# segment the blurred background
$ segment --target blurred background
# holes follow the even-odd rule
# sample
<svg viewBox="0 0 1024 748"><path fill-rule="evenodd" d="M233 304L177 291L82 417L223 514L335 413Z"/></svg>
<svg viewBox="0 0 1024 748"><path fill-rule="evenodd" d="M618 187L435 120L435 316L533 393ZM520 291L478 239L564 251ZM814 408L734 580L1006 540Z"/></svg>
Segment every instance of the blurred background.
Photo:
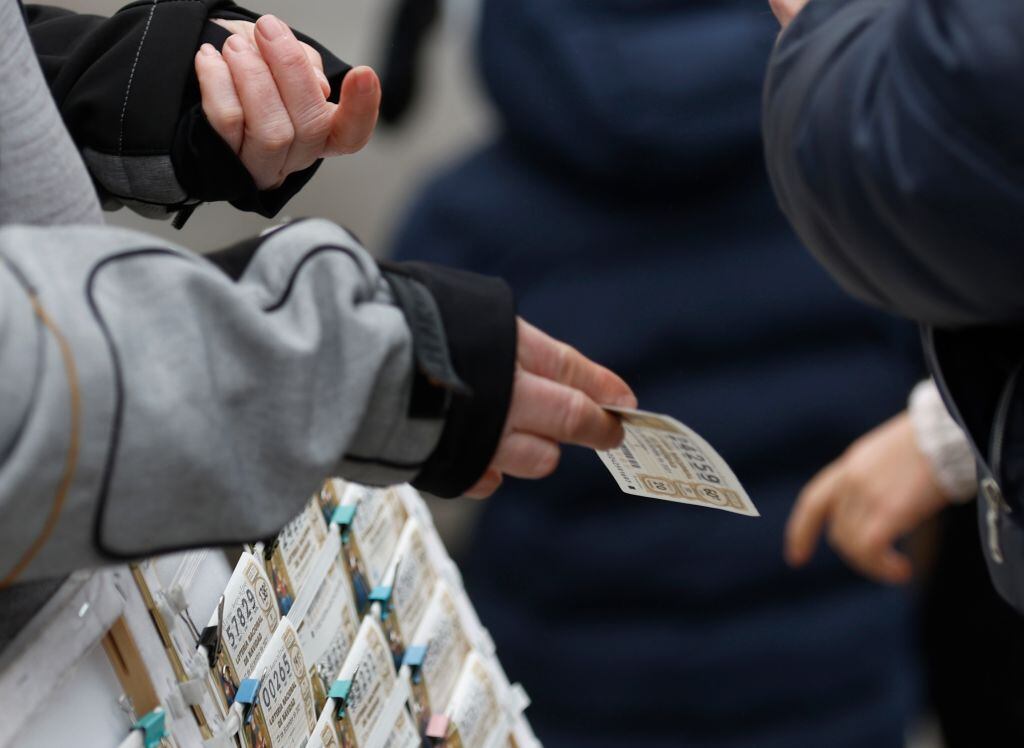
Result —
<svg viewBox="0 0 1024 748"><path fill-rule="evenodd" d="M896 591L867 583L825 550L810 569L794 574L781 563L781 530L798 488L856 437L897 411L921 371L913 332L847 301L800 250L777 214L761 168L757 123L761 68L775 31L763 0L442 0L416 62L420 86L399 126L382 128L362 153L326 162L309 186L273 222L220 205L202 205L181 232L120 210L109 221L160 234L199 252L224 246L290 217L321 216L345 225L375 254L437 260L509 278L528 317L626 375L646 405L690 422L723 451L765 514L759 525L617 495L593 455L570 452L556 479L527 487L512 481L491 503L433 502L439 525L511 672L536 698L530 715L547 746L876 747L1012 746L1024 712L1020 686L1000 671L1000 650L978 642L1007 624L990 600L958 597L957 589L984 589L970 508L959 517L961 555L944 562L943 584ZM415 17L417 0L307 0L301 3L251 0L246 7L277 14L351 63L380 67L393 48L392 26L399 5ZM114 13L120 0L64 0L58 4L83 12ZM480 48L477 39L483 1L490 11Z"/></svg>

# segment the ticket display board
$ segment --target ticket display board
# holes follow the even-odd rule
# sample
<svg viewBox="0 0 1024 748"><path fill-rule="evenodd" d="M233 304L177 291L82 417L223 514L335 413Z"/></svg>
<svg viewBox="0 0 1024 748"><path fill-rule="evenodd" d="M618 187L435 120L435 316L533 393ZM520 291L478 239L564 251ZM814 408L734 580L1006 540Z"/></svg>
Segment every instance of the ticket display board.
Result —
<svg viewBox="0 0 1024 748"><path fill-rule="evenodd" d="M235 554L229 562L223 550L196 550L136 563L104 586L87 585L68 593L68 627L91 611L81 598L89 592L100 626L95 628L116 678L105 677L98 682L117 683L121 693L91 694L90 711L98 714L97 699L109 698L113 712L124 715L125 733L117 743L106 737L80 743L193 748L416 748L423 746L539 746L523 713L527 700L505 678L491 640L477 616L422 498L412 487L372 488L333 479L274 537ZM85 645L64 654L69 662L89 649ZM31 719L19 718L18 729L31 735ZM126 596L117 585L132 585Z"/></svg>

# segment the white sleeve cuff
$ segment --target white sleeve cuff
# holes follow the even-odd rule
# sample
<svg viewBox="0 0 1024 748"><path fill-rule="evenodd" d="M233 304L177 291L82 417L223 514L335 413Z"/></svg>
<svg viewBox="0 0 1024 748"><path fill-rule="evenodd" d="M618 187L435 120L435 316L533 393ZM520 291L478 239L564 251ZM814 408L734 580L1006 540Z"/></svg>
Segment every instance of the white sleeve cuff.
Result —
<svg viewBox="0 0 1024 748"><path fill-rule="evenodd" d="M975 497L977 491L975 458L967 437L950 415L944 404L933 380L929 379L918 383L910 395L908 411L917 444L931 466L935 480L949 500L956 502L965 502Z"/></svg>

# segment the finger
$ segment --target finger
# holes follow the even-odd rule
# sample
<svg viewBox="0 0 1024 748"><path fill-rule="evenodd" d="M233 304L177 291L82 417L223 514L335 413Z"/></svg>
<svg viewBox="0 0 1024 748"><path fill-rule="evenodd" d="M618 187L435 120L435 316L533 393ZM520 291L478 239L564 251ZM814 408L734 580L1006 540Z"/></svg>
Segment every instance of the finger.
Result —
<svg viewBox="0 0 1024 748"><path fill-rule="evenodd" d="M529 434L513 432L503 438L492 461L492 466L503 473L517 478L536 479L547 477L555 471L560 459L560 449L556 442Z"/></svg>
<svg viewBox="0 0 1024 748"><path fill-rule="evenodd" d="M323 60L319 52L307 43L301 42L302 47L314 69L314 71L317 75L320 86L325 99L329 97L331 89L330 84L325 74Z"/></svg>
<svg viewBox="0 0 1024 748"><path fill-rule="evenodd" d="M909 560L905 555L889 545L882 545L873 547L861 546L857 548L837 548L848 564L869 579L886 584L904 584L910 581L914 571Z"/></svg>
<svg viewBox="0 0 1024 748"><path fill-rule="evenodd" d="M496 470L489 468L477 483L463 494L466 498L483 499L489 497L499 488L502 483L502 478L501 473Z"/></svg>
<svg viewBox="0 0 1024 748"><path fill-rule="evenodd" d="M637 406L636 398L627 384L616 374L604 367L592 362L572 347L551 337L520 318L518 322L518 361L526 370L582 391L599 404L632 408Z"/></svg>
<svg viewBox="0 0 1024 748"><path fill-rule="evenodd" d="M240 151L244 132L244 112L236 91L230 69L220 53L210 44L203 44L196 56L195 67L200 90L203 111L211 126L236 154Z"/></svg>
<svg viewBox="0 0 1024 748"><path fill-rule="evenodd" d="M339 105L336 110L325 155L329 156L355 153L362 149L370 140L377 122L381 98L380 82L375 72L369 67L361 66L353 69L345 77L342 83Z"/></svg>
<svg viewBox="0 0 1024 748"><path fill-rule="evenodd" d="M817 544L825 523L833 509L837 497L836 491L843 473L838 463L832 463L816 475L801 492L787 522L785 533L785 555L788 563L795 567L801 566L809 560Z"/></svg>
<svg viewBox="0 0 1024 748"><path fill-rule="evenodd" d="M282 179L282 171L292 143L294 132L289 114L281 98L274 78L259 52L241 36L236 34L227 39L222 54L228 65L244 112L245 124L240 156L260 190L275 187Z"/></svg>
<svg viewBox="0 0 1024 748"><path fill-rule="evenodd" d="M304 49L289 27L273 15L263 15L256 23L256 40L260 51L277 85L277 89L290 118L294 133L294 138L283 168L284 175L306 168L319 158L331 128L335 108L326 102L316 71Z"/></svg>
<svg viewBox="0 0 1024 748"><path fill-rule="evenodd" d="M509 413L509 426L511 430L532 434L552 441L575 444L601 450L611 449L622 443L623 431L618 418L608 413L581 391L521 369L516 372L512 400Z"/></svg>

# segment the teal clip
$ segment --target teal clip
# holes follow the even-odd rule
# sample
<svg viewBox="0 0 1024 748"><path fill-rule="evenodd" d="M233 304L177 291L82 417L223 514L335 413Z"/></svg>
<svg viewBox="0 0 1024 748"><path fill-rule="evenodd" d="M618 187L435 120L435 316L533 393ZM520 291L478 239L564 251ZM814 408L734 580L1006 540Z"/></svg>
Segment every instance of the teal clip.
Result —
<svg viewBox="0 0 1024 748"><path fill-rule="evenodd" d="M403 659L402 664L410 666L411 672L411 678L413 683L419 685L422 675L422 667L426 656L428 645L422 646L411 646L406 649Z"/></svg>
<svg viewBox="0 0 1024 748"><path fill-rule="evenodd" d="M257 700L260 684L260 680L250 678L242 681L239 686L236 692L234 701L243 705L244 722L248 724L251 718L252 709Z"/></svg>
<svg viewBox="0 0 1024 748"><path fill-rule="evenodd" d="M371 591L368 599L371 602L379 602L381 605L381 616L382 620L387 620L390 610L390 603L392 592L392 587L388 586L378 586Z"/></svg>
<svg viewBox="0 0 1024 748"><path fill-rule="evenodd" d="M341 536L343 541L348 535L348 531L355 517L355 510L358 504L346 504L348 505L338 507L331 516L331 525L337 525L341 530Z"/></svg>
<svg viewBox="0 0 1024 748"><path fill-rule="evenodd" d="M338 680L333 683L328 693L328 697L335 700L338 706L337 713L337 718L340 719L344 717L345 709L347 700L350 693L353 681L351 680Z"/></svg>
<svg viewBox="0 0 1024 748"><path fill-rule="evenodd" d="M141 717L132 727L132 731L137 730L143 732L143 741L145 748L156 748L166 736L165 712L160 707Z"/></svg>

